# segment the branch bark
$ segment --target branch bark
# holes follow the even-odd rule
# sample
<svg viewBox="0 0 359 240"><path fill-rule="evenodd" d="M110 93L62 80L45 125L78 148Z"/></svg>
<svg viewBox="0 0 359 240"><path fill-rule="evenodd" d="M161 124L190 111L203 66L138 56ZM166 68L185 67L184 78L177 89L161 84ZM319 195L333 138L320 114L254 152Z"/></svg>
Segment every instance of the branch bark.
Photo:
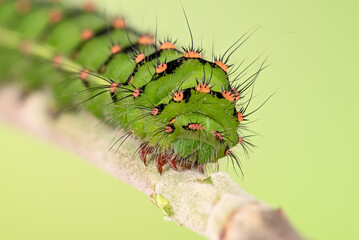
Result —
<svg viewBox="0 0 359 240"><path fill-rule="evenodd" d="M121 133L120 129L115 135L115 130L100 122L90 114L86 112L72 113L62 113L56 118L51 117L48 113L46 104L50 96L44 92L36 92L24 98L16 86L7 86L0 89L0 118L10 123L27 130L47 140L58 144L78 154L88 161L98 166L115 177L124 181L148 195L164 212L167 219L185 226L202 235L214 240L218 239L255 240L264 239L277 240L281 239L296 240L302 239L290 224L282 210L274 210L269 207L244 191L232 180L228 174L220 172L205 176L195 171L189 171L176 172L169 168L164 169L163 175L159 175L153 162L146 167L141 160L133 156L140 143L133 139L127 139L117 153L115 147L106 154L106 150Z"/></svg>

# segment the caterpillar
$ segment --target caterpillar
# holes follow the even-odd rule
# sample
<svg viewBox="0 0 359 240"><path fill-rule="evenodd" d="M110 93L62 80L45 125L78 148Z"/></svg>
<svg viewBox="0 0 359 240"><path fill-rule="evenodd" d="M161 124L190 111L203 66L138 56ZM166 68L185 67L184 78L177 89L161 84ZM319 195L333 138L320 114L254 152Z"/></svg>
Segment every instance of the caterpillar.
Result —
<svg viewBox="0 0 359 240"><path fill-rule="evenodd" d="M265 67L263 62L258 70L248 76L244 74L254 61L246 67L230 65L230 56L254 33L250 30L238 39L221 55L215 56L210 60L205 58L203 49L194 46L190 25L185 11L183 11L191 38L191 45L179 47L170 36L159 41L156 35L139 32L122 17L108 18L101 14L93 3L87 2L78 8L70 7L57 1L43 2L24 0L2 0L0 4L0 48L2 53L0 69L0 79L5 79L10 75L18 76L26 93L46 87L53 95L52 109L58 113L65 110L83 108L110 126L123 129L126 133L113 144L121 144L132 135L141 142L136 152L145 165L150 159L154 159L158 172L162 173L164 165L168 164L173 170L186 169L196 169L203 172L207 163L216 163L220 158L227 157L241 169L239 159L232 149L241 145L245 151L254 145L247 139L252 135L246 135L248 117L257 110L247 111L253 95L252 87L260 73ZM10 66L15 64L18 69L22 67L22 71L12 71ZM51 77L47 76L51 70Z"/></svg>

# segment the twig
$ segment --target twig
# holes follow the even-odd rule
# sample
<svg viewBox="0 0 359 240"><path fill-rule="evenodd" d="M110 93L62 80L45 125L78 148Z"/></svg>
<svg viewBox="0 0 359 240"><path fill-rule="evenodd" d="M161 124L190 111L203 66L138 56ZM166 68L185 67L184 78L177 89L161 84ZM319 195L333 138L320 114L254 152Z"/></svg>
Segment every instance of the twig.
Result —
<svg viewBox="0 0 359 240"><path fill-rule="evenodd" d="M190 229L211 239L268 239L272 240L287 239L293 240L302 239L292 227L286 218L282 210L273 210L267 205L259 201L244 191L225 173L215 173L209 176L205 176L195 171L188 171L177 172L168 168L164 170L162 176L157 172L153 162L146 166L136 157L131 159L140 143L132 139L128 139L117 153L115 148L106 154L106 151L117 136L113 129L106 125L101 123L87 112L73 113L63 113L54 119L48 114L46 105L50 96L44 92L37 92L32 94L24 99L16 86L7 86L0 89L0 118L34 133L45 139L56 143L75 152L81 156L114 176L128 183L149 196L164 212L166 218Z"/></svg>

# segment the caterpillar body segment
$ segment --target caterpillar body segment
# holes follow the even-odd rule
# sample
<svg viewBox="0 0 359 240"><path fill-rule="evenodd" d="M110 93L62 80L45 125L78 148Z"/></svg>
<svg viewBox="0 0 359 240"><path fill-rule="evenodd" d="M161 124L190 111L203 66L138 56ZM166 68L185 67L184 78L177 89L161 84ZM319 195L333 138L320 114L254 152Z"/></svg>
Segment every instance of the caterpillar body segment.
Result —
<svg viewBox="0 0 359 240"><path fill-rule="evenodd" d="M49 88L53 92L55 105L59 110L74 107L82 107L110 125L124 129L130 135L134 135L143 142L138 153L145 164L150 155L156 160L158 171L162 172L162 166L168 163L172 169L194 167L202 169L205 164L217 162L220 158L230 155L227 151L237 145L240 138L238 129L244 119L238 117L240 113L235 106L240 104L242 91L231 86L228 75L228 66L219 60L213 62L205 59L200 50L178 48L175 43L168 39L158 44L152 36L138 32L127 24L122 18L115 18L108 21L94 9L89 7L74 9L58 3L49 3L20 0L14 1L7 0L0 2L0 28L15 32L29 43L12 50L0 45L9 57L9 65L20 64L24 75L22 83L28 92L40 88ZM54 55L51 62L26 53L31 52L32 43L44 46ZM56 71L63 63L65 58L81 66L75 73L60 73ZM49 69L54 69L54 74L49 75Z"/></svg>

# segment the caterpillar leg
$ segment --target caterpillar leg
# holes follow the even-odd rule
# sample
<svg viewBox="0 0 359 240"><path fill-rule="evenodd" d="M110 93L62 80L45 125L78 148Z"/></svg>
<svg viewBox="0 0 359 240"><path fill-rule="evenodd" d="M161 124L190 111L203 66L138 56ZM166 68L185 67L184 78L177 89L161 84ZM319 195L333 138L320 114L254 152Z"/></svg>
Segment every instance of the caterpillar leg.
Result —
<svg viewBox="0 0 359 240"><path fill-rule="evenodd" d="M178 157L174 156L172 156L171 159L168 160L168 163L171 168L175 170L177 170L177 165L178 161L177 163Z"/></svg>
<svg viewBox="0 0 359 240"><path fill-rule="evenodd" d="M169 157L165 154L159 153L156 158L155 160L156 164L157 170L161 175L163 168L163 166L167 163L167 159Z"/></svg>
<svg viewBox="0 0 359 240"><path fill-rule="evenodd" d="M151 146L146 143L142 144L139 154L140 158L147 167L147 155L153 153L155 149L155 148Z"/></svg>

